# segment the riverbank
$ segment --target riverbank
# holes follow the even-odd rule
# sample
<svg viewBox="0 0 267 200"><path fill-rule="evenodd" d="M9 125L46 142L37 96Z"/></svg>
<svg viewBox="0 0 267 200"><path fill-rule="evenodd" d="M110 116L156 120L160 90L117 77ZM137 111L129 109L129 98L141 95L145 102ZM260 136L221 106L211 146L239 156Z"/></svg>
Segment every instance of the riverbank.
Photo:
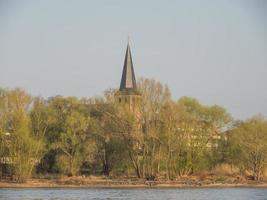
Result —
<svg viewBox="0 0 267 200"><path fill-rule="evenodd" d="M54 179L30 179L25 183L18 183L10 181L4 180L0 180L0 188L73 188L71 187L78 188L76 187L85 188L149 188L153 187L158 188L190 188L201 187L205 188L220 187L262 187L267 188L267 182L258 182L238 177L226 177L222 176L218 177L197 177L192 176L188 177L180 178L177 180L169 181L165 180L157 181L149 181L141 179L106 178L104 177L65 177Z"/></svg>

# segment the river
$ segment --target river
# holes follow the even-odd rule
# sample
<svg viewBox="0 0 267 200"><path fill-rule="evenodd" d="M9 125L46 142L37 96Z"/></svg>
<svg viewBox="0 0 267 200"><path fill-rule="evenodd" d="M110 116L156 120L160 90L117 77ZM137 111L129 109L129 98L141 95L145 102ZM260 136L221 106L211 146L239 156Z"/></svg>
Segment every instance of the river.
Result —
<svg viewBox="0 0 267 200"><path fill-rule="evenodd" d="M180 189L176 189L172 188L168 189L160 189L156 188L148 189L108 189L104 188L94 189L60 188L52 189L38 188L36 189L0 189L0 200L68 200L127 200L186 200L267 200L267 188L212 188Z"/></svg>

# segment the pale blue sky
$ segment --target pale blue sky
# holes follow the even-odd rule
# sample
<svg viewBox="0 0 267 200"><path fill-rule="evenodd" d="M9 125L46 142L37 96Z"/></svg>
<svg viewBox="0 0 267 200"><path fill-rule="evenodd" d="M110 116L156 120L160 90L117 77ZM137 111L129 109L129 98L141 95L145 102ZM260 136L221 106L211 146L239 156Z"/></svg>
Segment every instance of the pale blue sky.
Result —
<svg viewBox="0 0 267 200"><path fill-rule="evenodd" d="M175 99L185 96L195 97L205 104L216 104L224 106L235 118L243 119L260 113L267 117L267 0L215 0L177 1L113 0L82 1L52 0L23 0L19 1L7 0L0 0L0 87L22 87L32 94L47 97L59 94L69 96L88 97L101 94L105 89L119 87L122 68L128 34L131 38L131 44L134 66L137 77L155 78L168 85Z"/></svg>

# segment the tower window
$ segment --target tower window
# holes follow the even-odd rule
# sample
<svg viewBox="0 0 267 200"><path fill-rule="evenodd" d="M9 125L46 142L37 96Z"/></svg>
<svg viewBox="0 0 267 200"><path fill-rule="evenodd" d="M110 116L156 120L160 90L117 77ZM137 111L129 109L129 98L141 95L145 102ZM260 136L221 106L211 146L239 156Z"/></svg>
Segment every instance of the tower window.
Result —
<svg viewBox="0 0 267 200"><path fill-rule="evenodd" d="M119 103L121 103L121 98L119 98Z"/></svg>

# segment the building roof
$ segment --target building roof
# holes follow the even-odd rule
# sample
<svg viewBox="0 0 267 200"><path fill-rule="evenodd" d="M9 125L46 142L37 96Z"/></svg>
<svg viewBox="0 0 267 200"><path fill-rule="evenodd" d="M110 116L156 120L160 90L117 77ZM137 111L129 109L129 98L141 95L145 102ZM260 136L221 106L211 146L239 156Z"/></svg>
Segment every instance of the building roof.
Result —
<svg viewBox="0 0 267 200"><path fill-rule="evenodd" d="M135 90L137 93L137 87L134 70L132 60L131 52L129 43L128 42L127 46L124 63L122 75L121 80L120 87L119 91L125 93L135 93Z"/></svg>

